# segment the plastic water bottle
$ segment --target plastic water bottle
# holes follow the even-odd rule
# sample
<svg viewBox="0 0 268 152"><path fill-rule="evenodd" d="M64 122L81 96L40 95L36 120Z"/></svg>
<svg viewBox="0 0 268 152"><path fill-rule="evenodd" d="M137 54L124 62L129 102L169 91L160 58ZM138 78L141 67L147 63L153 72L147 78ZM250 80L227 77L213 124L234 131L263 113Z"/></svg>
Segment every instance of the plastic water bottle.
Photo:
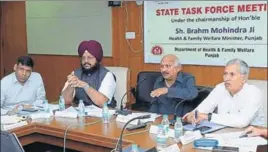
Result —
<svg viewBox="0 0 268 152"><path fill-rule="evenodd" d="M168 134L169 128L170 123L168 119L168 115L163 115L163 119L162 119L161 123Z"/></svg>
<svg viewBox="0 0 268 152"><path fill-rule="evenodd" d="M103 123L108 123L109 121L109 110L107 104L108 103L104 103L102 111L102 115Z"/></svg>
<svg viewBox="0 0 268 152"><path fill-rule="evenodd" d="M50 112L49 107L48 100L44 100L43 102L43 106L44 112Z"/></svg>
<svg viewBox="0 0 268 152"><path fill-rule="evenodd" d="M85 114L85 108L83 100L79 100L79 104L78 107L79 111L78 115L80 116L84 116Z"/></svg>
<svg viewBox="0 0 268 152"><path fill-rule="evenodd" d="M132 144L132 147L131 152L139 152L137 144Z"/></svg>
<svg viewBox="0 0 268 152"><path fill-rule="evenodd" d="M61 111L65 110L65 101L63 97L64 96L60 96L59 101L59 110Z"/></svg>
<svg viewBox="0 0 268 152"><path fill-rule="evenodd" d="M166 148L167 144L168 135L166 131L166 130L162 124L158 126L157 142L157 150L160 151L161 151Z"/></svg>
<svg viewBox="0 0 268 152"><path fill-rule="evenodd" d="M179 142L180 141L179 137L183 136L183 126L182 121L180 117L178 117L177 116L176 121L174 125L174 138L176 142Z"/></svg>

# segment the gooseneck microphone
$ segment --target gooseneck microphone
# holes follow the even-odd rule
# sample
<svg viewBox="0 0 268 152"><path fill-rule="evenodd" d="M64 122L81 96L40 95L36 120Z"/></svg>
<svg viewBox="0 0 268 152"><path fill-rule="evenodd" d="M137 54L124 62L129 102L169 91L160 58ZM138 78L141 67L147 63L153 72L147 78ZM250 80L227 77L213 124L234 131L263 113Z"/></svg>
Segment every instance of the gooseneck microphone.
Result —
<svg viewBox="0 0 268 152"><path fill-rule="evenodd" d="M127 122L126 123L123 128L120 135L119 139L115 148L115 151L118 152L122 152L122 139L123 133L128 124L133 121L137 119L145 119L150 118L150 116L152 115L149 114L145 115L137 117L131 119Z"/></svg>
<svg viewBox="0 0 268 152"><path fill-rule="evenodd" d="M123 100L124 98L127 94L128 93L131 91L132 91L132 89L136 88L140 83L147 79L147 77L146 77L142 79L136 84L136 86L135 87L130 89L126 91L126 94L125 92L121 99L120 108L120 109L116 111L117 114L126 115L131 114L131 111L127 110L128 109L123 109Z"/></svg>
<svg viewBox="0 0 268 152"><path fill-rule="evenodd" d="M169 123L173 126L174 125L176 121L177 111L178 107L186 101L195 100L193 99L185 99L183 100L182 100L178 103L177 104L175 107L174 113L174 117L172 121ZM198 89L198 94L203 91L208 89L209 88L205 87L203 88L199 90ZM182 111L181 111L179 116L183 117L180 115L182 115ZM186 124L184 122L181 123Z"/></svg>

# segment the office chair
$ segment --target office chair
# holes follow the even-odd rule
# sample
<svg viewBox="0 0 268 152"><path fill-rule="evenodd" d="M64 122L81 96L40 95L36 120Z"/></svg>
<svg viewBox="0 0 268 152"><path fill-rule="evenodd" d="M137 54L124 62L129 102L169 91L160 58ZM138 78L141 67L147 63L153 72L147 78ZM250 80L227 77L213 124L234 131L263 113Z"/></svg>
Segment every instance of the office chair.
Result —
<svg viewBox="0 0 268 152"><path fill-rule="evenodd" d="M1 152L24 152L24 150L17 137L15 133L10 133L6 131L1 131Z"/></svg>
<svg viewBox="0 0 268 152"><path fill-rule="evenodd" d="M156 80L161 74L160 72L150 71L141 71L143 72L139 72L137 78L137 83L139 83L139 81L145 79L146 77L146 80L145 80L138 85L136 89L132 92L136 100L136 103L132 105L132 108L133 110L144 111L148 112L150 108L151 104L152 98L150 95L150 94L153 89L154 84Z"/></svg>

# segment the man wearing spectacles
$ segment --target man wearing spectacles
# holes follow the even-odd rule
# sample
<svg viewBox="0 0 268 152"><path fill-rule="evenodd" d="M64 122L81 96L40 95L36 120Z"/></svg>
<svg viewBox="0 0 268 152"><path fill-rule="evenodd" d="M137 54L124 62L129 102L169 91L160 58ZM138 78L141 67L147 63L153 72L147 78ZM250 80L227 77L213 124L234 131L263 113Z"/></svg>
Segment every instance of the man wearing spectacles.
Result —
<svg viewBox="0 0 268 152"><path fill-rule="evenodd" d="M243 128L249 125L262 126L266 126L266 121L264 118L264 114L262 106L262 98L260 89L253 85L247 83L249 72L249 68L248 64L244 61L239 59L233 59L228 61L225 67L223 77L224 82L217 85L208 96L196 109L198 111L197 118L195 118L194 110L183 117L184 121L185 120L192 123L198 123L204 120L207 120L219 124L231 127ZM218 109L218 113L213 113L216 108Z"/></svg>
<svg viewBox="0 0 268 152"><path fill-rule="evenodd" d="M172 54L168 54L163 57L160 64L160 69L162 76L159 77L156 81L154 85L153 91L150 94L153 99L152 104L150 110L151 112L163 114L174 114L174 111L176 104L183 100L188 99L192 99L196 97L198 93L198 91L196 87L195 80L194 76L188 73L182 72L182 66L178 57ZM178 112L179 110L181 114L184 114L192 110L194 110L190 107L184 106L184 107L177 110Z"/></svg>

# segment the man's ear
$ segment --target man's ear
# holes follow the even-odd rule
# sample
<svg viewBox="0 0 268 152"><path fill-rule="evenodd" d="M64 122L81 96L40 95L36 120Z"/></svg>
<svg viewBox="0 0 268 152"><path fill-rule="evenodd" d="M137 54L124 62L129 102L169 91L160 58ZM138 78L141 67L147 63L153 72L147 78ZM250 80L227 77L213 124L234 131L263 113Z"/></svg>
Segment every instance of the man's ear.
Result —
<svg viewBox="0 0 268 152"><path fill-rule="evenodd" d="M15 72L17 68L17 64L14 64L13 69Z"/></svg>
<svg viewBox="0 0 268 152"><path fill-rule="evenodd" d="M177 71L180 72L182 70L182 66L180 65L178 66L177 67Z"/></svg>
<svg viewBox="0 0 268 152"><path fill-rule="evenodd" d="M243 81L242 79L243 84L246 83L247 79L246 81L246 75L242 75Z"/></svg>

